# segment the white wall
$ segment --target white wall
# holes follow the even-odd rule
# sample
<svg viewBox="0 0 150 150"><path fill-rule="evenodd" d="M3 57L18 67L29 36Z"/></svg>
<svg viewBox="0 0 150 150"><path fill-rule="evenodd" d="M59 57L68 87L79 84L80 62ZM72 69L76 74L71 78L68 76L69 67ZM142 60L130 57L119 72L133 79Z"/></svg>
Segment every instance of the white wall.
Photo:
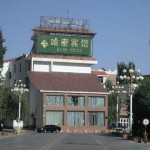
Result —
<svg viewBox="0 0 150 150"><path fill-rule="evenodd" d="M53 63L52 71L57 72L64 72L79 73L91 73L91 66L90 65L82 64L68 63L64 63L57 62Z"/></svg>
<svg viewBox="0 0 150 150"><path fill-rule="evenodd" d="M27 73L28 69L27 71L26 59L24 58L22 58L22 59L10 62L8 63L7 61L5 69L8 69L4 71L6 71L6 86L9 87L13 87L14 85L14 80L18 81L19 80L21 79L23 84L24 82L25 84L25 77L27 77ZM14 68L16 65L16 70L14 73ZM11 74L11 79L10 76L10 72ZM20 71L20 67L21 65L21 69Z"/></svg>
<svg viewBox="0 0 150 150"><path fill-rule="evenodd" d="M103 77L103 82L104 84L107 80L107 77Z"/></svg>
<svg viewBox="0 0 150 150"><path fill-rule="evenodd" d="M47 58L42 58L32 57L31 62L31 71L52 72L50 71L59 72L64 72L81 73L91 73L91 65L97 64L97 61L87 60L83 60L63 59Z"/></svg>
<svg viewBox="0 0 150 150"><path fill-rule="evenodd" d="M33 118L31 117L31 113L32 115L34 112L36 119L36 127L41 127L42 125L43 113L43 108L42 110L43 106L42 100L43 100L42 96L42 92L41 94L40 91L35 89L31 83L30 85L30 94L29 98L30 102L29 100L30 105L29 118L29 125L32 126L33 126Z"/></svg>
<svg viewBox="0 0 150 150"><path fill-rule="evenodd" d="M91 73L91 65L87 64L70 63L60 62L54 62L44 63L39 61L35 61L35 63L33 60L33 71L46 72L64 72L79 73Z"/></svg>
<svg viewBox="0 0 150 150"><path fill-rule="evenodd" d="M34 64L34 71L47 72L51 71L49 70L50 66L47 64Z"/></svg>

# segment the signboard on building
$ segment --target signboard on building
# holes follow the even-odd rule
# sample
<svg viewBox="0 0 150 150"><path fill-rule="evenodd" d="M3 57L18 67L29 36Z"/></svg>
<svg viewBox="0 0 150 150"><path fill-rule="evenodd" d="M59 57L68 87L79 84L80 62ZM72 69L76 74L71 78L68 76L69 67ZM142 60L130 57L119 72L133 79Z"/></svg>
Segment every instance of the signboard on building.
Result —
<svg viewBox="0 0 150 150"><path fill-rule="evenodd" d="M35 50L35 53L41 53L58 54L75 55L85 55L87 56L91 55L91 37L77 36L71 36L53 35L38 35L37 38Z"/></svg>
<svg viewBox="0 0 150 150"><path fill-rule="evenodd" d="M89 27L89 20L85 19L73 18L54 17L45 16L41 16L40 21L40 26L43 28L53 28L51 27L58 28L64 28L79 29L88 29Z"/></svg>

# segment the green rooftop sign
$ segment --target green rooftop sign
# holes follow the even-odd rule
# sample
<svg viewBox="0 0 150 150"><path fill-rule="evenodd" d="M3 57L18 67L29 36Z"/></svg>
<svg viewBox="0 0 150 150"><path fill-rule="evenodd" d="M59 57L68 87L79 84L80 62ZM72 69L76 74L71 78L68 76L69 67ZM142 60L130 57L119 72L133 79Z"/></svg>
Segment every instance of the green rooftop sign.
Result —
<svg viewBox="0 0 150 150"><path fill-rule="evenodd" d="M88 55L88 57L91 53L91 37L77 36L71 36L53 35L38 35L37 38L37 42L35 52L37 53L41 53L58 54L75 55Z"/></svg>

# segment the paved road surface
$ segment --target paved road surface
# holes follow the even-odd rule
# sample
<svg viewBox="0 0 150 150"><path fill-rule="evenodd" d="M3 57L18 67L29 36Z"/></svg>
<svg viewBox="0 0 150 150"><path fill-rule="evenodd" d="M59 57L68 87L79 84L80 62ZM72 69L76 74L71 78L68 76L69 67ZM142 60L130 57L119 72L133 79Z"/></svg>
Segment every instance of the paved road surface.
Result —
<svg viewBox="0 0 150 150"><path fill-rule="evenodd" d="M3 138L0 137L0 150L150 150L150 143L134 143L133 141L125 140L119 137L114 136L110 134L93 134L85 133L87 134L71 133L39 133L41 134L31 131L26 132L26 134L19 136L15 136L11 137Z"/></svg>

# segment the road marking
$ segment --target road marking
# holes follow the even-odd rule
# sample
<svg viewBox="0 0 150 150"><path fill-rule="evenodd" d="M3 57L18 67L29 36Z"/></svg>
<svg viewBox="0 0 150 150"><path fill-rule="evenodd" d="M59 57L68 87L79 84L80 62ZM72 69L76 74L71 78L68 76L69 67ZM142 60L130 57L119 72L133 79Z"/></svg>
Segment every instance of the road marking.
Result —
<svg viewBox="0 0 150 150"><path fill-rule="evenodd" d="M61 140L63 138L65 138L63 137L67 135L62 135L62 136L58 138L55 140L54 140L51 142L47 144L40 148L40 150L48 150Z"/></svg>
<svg viewBox="0 0 150 150"><path fill-rule="evenodd" d="M95 136L91 135L91 136L95 141L96 139L96 141L99 145L103 145L102 144Z"/></svg>
<svg viewBox="0 0 150 150"><path fill-rule="evenodd" d="M96 139L96 141L99 145L103 146L103 148L104 150L108 150L107 147L102 144L100 140L95 137L96 136L91 135L91 136L95 141Z"/></svg>

